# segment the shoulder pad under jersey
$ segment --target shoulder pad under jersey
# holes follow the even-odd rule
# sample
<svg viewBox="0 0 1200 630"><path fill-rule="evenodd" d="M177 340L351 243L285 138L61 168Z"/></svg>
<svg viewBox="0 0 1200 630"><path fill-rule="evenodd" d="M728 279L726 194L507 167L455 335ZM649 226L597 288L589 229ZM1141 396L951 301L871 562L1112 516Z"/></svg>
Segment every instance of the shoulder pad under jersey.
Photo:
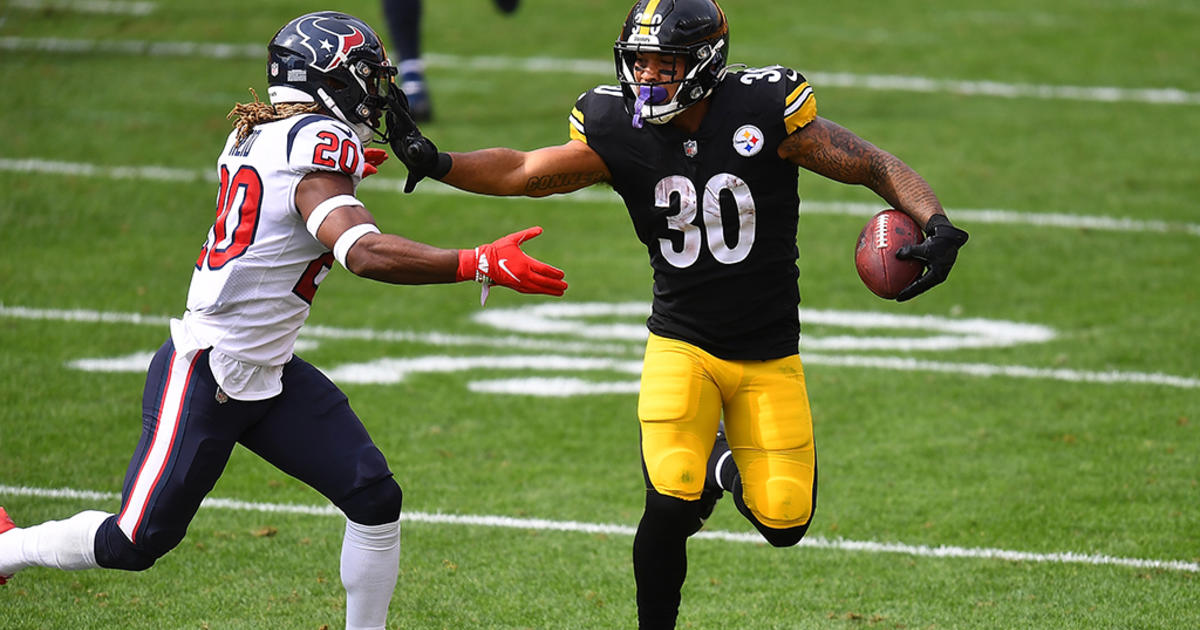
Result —
<svg viewBox="0 0 1200 630"><path fill-rule="evenodd" d="M802 74L791 68L776 65L759 68L748 68L736 73L731 73L727 80L733 80L747 86L752 86L774 91L782 96L778 106L783 110L781 114L788 134L807 125L816 118L817 112L815 97L812 88Z"/></svg>
<svg viewBox="0 0 1200 630"><path fill-rule="evenodd" d="M362 177L365 162L362 143L348 126L330 117L318 114L309 114L295 119L287 134L287 156L289 167L297 172L306 172L318 170L340 172L349 176L357 183Z"/></svg>

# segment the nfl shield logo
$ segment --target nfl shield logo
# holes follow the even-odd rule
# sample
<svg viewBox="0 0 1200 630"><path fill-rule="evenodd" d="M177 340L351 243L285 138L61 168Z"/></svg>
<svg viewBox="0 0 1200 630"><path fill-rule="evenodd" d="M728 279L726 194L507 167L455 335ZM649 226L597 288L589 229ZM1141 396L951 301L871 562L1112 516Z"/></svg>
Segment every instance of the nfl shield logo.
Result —
<svg viewBox="0 0 1200 630"><path fill-rule="evenodd" d="M698 143L694 140L686 140L683 146L685 155L690 158L696 156L698 152Z"/></svg>

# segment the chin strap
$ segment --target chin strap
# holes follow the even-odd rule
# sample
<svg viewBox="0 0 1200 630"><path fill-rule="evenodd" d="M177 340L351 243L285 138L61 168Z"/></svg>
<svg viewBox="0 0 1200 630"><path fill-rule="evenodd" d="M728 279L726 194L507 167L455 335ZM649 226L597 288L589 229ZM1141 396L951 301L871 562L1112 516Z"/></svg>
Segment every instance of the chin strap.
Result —
<svg viewBox="0 0 1200 630"><path fill-rule="evenodd" d="M326 108L327 108L340 120L350 126L361 142L365 143L369 142L372 138L374 130L369 124L351 122L328 93L322 88L318 88L317 92Z"/></svg>

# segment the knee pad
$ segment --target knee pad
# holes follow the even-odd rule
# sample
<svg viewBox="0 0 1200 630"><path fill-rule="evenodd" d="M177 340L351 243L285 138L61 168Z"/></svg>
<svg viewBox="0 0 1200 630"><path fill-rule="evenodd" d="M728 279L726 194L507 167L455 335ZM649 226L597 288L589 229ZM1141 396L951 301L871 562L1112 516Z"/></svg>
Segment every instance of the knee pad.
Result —
<svg viewBox="0 0 1200 630"><path fill-rule="evenodd" d="M104 568L132 571L141 571L151 568L158 558L165 554L169 549L156 552L133 544L118 527L116 516L104 520L97 532L94 550L97 564Z"/></svg>
<svg viewBox="0 0 1200 630"><path fill-rule="evenodd" d="M704 451L697 448L688 448L681 445L657 448L652 444L643 443L643 456L646 475L654 489L659 493L687 501L694 501L700 498L706 475L707 458L703 456Z"/></svg>
<svg viewBox="0 0 1200 630"><path fill-rule="evenodd" d="M786 530L807 525L811 520L815 506L816 484L815 461L805 461L812 456L810 451L780 458L778 453L772 455L770 461L766 458L754 458L742 473L743 489L743 499L746 505L760 523L774 530Z"/></svg>
<svg viewBox="0 0 1200 630"><path fill-rule="evenodd" d="M380 525L395 522L399 517L402 507L402 490L393 477L389 476L374 482L354 492L346 498L336 504L350 521L363 525Z"/></svg>
<svg viewBox="0 0 1200 630"><path fill-rule="evenodd" d="M661 494L649 488L647 492L644 512L639 529L644 528L657 535L673 538L685 538L699 531L704 522L700 515L700 503L696 501L689 501Z"/></svg>

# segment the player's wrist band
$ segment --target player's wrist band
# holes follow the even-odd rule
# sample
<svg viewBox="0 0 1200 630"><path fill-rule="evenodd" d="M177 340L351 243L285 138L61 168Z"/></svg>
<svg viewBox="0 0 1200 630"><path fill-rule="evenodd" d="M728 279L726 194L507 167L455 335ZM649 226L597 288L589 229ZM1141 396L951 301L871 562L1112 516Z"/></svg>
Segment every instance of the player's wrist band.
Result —
<svg viewBox="0 0 1200 630"><path fill-rule="evenodd" d="M953 225L949 219L944 214L935 214L928 220L924 229L926 235L930 237L937 236L944 237L959 243L959 245L965 244L968 239L968 233Z"/></svg>
<svg viewBox="0 0 1200 630"><path fill-rule="evenodd" d="M346 256L353 245L361 238L369 233L373 233L377 234L381 232L373 223L362 223L354 226L348 229L341 234L335 243L333 250L334 258L346 268Z"/></svg>
<svg viewBox="0 0 1200 630"><path fill-rule="evenodd" d="M308 231L315 239L320 226L330 213L337 208L344 206L363 206L362 202L352 195L343 194L334 196L329 198L317 205L309 216L306 225Z"/></svg>
<svg viewBox="0 0 1200 630"><path fill-rule="evenodd" d="M933 214L927 221L924 230L927 235L932 236L939 225L951 225L950 221L945 215L939 214Z"/></svg>
<svg viewBox="0 0 1200 630"><path fill-rule="evenodd" d="M463 249L459 250L459 255L458 266L456 272L456 282L460 282L470 279L477 279L477 274L478 248L472 249Z"/></svg>
<svg viewBox="0 0 1200 630"><path fill-rule="evenodd" d="M453 163L451 156L445 152L439 152L437 158L437 162L434 168L430 173L430 177L434 179L440 180L451 170Z"/></svg>

